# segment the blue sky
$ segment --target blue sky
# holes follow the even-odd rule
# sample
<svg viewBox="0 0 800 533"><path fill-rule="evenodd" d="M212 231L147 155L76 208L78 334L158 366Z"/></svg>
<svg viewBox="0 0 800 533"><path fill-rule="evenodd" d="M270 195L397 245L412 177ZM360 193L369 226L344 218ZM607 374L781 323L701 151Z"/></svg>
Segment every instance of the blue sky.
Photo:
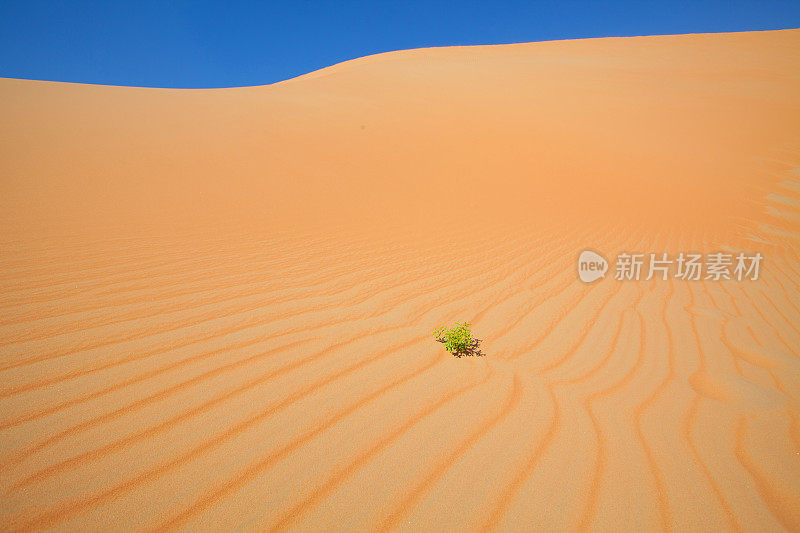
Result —
<svg viewBox="0 0 800 533"><path fill-rule="evenodd" d="M800 28L800 1L647 1L485 1L301 1L165 1L134 0L80 1L0 0L0 76L7 77L120 85L193 88L256 85L272 83L353 58L386 51L432 46L511 43L574 38Z"/></svg>

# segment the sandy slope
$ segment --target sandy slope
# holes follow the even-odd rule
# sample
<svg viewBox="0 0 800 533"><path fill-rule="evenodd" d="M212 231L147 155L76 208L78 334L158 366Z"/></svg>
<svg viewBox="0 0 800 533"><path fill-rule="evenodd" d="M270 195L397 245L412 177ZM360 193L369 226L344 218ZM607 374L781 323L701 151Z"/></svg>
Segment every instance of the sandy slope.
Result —
<svg viewBox="0 0 800 533"><path fill-rule="evenodd" d="M271 86L220 90L160 90L0 80L0 525L4 529L121 529L474 530L800 529L800 30L790 31L569 41L502 46L413 50L363 58ZM575 256L586 247L604 252L759 251L766 257L760 281L577 281ZM470 319L485 356L454 359L429 337L435 326Z"/></svg>

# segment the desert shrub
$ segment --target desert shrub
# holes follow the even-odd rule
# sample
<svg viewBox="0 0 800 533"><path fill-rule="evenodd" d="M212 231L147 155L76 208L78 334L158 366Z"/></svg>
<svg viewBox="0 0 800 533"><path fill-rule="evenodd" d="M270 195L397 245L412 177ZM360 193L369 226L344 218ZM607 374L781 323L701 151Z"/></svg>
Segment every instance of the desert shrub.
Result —
<svg viewBox="0 0 800 533"><path fill-rule="evenodd" d="M458 357L468 354L473 346L475 341L470 330L470 323L457 323L453 328L447 329L445 325L433 332L433 336L438 341L444 343L446 349L452 354Z"/></svg>

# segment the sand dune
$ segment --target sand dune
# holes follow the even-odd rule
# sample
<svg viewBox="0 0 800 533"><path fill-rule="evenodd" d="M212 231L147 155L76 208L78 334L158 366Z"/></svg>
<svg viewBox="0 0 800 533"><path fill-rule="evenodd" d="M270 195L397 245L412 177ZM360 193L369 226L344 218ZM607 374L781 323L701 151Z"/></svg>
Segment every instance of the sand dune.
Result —
<svg viewBox="0 0 800 533"><path fill-rule="evenodd" d="M749 33L597 39L496 46L410 50L362 58L270 86L212 90L164 90L0 79L0 483L0 524L4 530L480 530L800 530L800 77L800 30ZM758 281L669 280L580 282L574 261L588 247L610 258L621 252L761 252L765 258ZM484 356L454 358L430 337L435 327L458 320L471 320Z"/></svg>

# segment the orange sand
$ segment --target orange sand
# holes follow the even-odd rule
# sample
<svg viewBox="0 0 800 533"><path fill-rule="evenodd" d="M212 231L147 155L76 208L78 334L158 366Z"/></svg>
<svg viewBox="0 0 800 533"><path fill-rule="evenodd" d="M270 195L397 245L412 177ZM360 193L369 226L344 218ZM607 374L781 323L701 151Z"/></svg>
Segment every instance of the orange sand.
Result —
<svg viewBox="0 0 800 533"><path fill-rule="evenodd" d="M358 59L271 86L214 90L166 90L0 79L0 530L77 530L463 530L799 530L800 516L800 30L749 33L596 39L497 46L409 50ZM575 258L586 247L605 253L741 250L765 255L760 281L615 281L611 276L590 285L576 280ZM430 337L434 328L457 320L471 320L485 356L455 359Z"/></svg>

